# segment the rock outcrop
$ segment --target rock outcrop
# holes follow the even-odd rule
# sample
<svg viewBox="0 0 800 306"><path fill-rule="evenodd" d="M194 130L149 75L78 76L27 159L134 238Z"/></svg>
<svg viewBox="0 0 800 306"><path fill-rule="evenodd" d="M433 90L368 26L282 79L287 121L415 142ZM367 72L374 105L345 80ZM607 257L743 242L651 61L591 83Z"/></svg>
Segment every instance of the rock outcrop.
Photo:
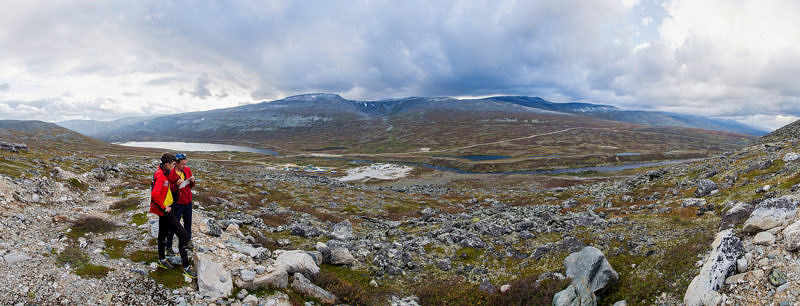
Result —
<svg viewBox="0 0 800 306"><path fill-rule="evenodd" d="M717 234L712 244L712 251L706 258L700 272L692 281L687 289L684 298L684 303L688 306L704 306L709 297L714 298L716 291L720 289L728 276L734 274L737 268L737 260L742 256L744 249L740 239L734 235L731 230L725 230Z"/></svg>

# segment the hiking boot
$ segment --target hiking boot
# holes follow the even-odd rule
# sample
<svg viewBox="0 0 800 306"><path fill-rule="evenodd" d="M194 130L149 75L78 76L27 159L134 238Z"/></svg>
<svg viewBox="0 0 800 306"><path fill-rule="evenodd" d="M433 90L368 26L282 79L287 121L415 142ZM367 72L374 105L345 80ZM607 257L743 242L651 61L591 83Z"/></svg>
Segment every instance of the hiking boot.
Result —
<svg viewBox="0 0 800 306"><path fill-rule="evenodd" d="M157 266L162 268L165 269L171 269L175 267L167 260L165 259L159 259L156 263Z"/></svg>
<svg viewBox="0 0 800 306"><path fill-rule="evenodd" d="M187 267L183 269L183 275L185 276L193 279L197 277L197 273L191 267Z"/></svg>

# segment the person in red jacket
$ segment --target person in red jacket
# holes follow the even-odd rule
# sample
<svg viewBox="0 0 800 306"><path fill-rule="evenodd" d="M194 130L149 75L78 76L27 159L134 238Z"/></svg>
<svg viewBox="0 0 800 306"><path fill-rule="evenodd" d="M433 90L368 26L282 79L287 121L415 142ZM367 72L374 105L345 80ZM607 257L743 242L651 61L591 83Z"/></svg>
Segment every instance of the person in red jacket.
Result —
<svg viewBox="0 0 800 306"><path fill-rule="evenodd" d="M161 157L161 162L153 177L150 211L159 216L159 230L157 239L158 251L158 260L157 264L163 268L170 269L174 267L166 260L165 251L165 243L168 233L173 233L179 236L179 251L183 267L184 275L194 278L196 276L196 272L192 270L188 258L187 252L188 234L172 212L172 206L174 201L174 197L169 179L170 174L174 169L176 162L176 157L169 153L164 153Z"/></svg>
<svg viewBox="0 0 800 306"><path fill-rule="evenodd" d="M181 152L175 155L177 160L175 168L170 174L168 179L172 184L174 181L174 191L177 195L172 206L172 213L179 221L183 218L183 225L188 235L189 250L191 247L191 241L192 233L191 229L192 219L192 189L195 185L195 178L192 173L191 169L187 165L187 156ZM168 233L166 240L166 247L167 255L174 255L172 249L174 233Z"/></svg>

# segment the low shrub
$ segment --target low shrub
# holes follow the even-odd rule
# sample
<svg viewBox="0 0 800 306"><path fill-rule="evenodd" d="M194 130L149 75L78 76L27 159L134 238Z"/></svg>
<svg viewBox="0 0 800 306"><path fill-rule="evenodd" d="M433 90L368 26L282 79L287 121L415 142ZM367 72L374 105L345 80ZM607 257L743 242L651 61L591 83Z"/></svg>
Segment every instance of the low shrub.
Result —
<svg viewBox="0 0 800 306"><path fill-rule="evenodd" d="M136 209L140 203L141 199L136 197L132 197L115 202L108 208L116 212L121 212L130 211Z"/></svg>
<svg viewBox="0 0 800 306"><path fill-rule="evenodd" d="M377 288L370 285L371 278L368 273L354 271L346 267L328 265L326 264L321 266L320 272L316 282L321 287L336 295L339 303L343 303L353 305L377 305L385 303L390 292L388 289L379 287Z"/></svg>
<svg viewBox="0 0 800 306"><path fill-rule="evenodd" d="M99 217L93 216L84 216L72 222L71 231L67 235L69 238L76 239L88 233L104 233L114 231L118 226L114 223Z"/></svg>

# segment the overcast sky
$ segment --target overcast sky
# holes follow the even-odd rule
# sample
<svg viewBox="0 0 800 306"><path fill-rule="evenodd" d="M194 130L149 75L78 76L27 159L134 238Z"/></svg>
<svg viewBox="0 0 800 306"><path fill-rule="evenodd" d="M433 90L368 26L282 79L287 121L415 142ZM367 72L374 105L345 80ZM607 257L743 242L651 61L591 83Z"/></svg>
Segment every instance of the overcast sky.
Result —
<svg viewBox="0 0 800 306"><path fill-rule="evenodd" d="M775 128L800 118L800 33L800 2L759 0L681 1L624 0L476 1L205 1L5 1L0 2L0 118L57 121L68 119L113 119L132 115L161 114L219 108L276 99L302 93L322 92L337 93L348 99L377 99L413 96L453 96L520 95L539 96L557 102L580 101L614 105L629 109L662 110L734 119L757 126Z"/></svg>

